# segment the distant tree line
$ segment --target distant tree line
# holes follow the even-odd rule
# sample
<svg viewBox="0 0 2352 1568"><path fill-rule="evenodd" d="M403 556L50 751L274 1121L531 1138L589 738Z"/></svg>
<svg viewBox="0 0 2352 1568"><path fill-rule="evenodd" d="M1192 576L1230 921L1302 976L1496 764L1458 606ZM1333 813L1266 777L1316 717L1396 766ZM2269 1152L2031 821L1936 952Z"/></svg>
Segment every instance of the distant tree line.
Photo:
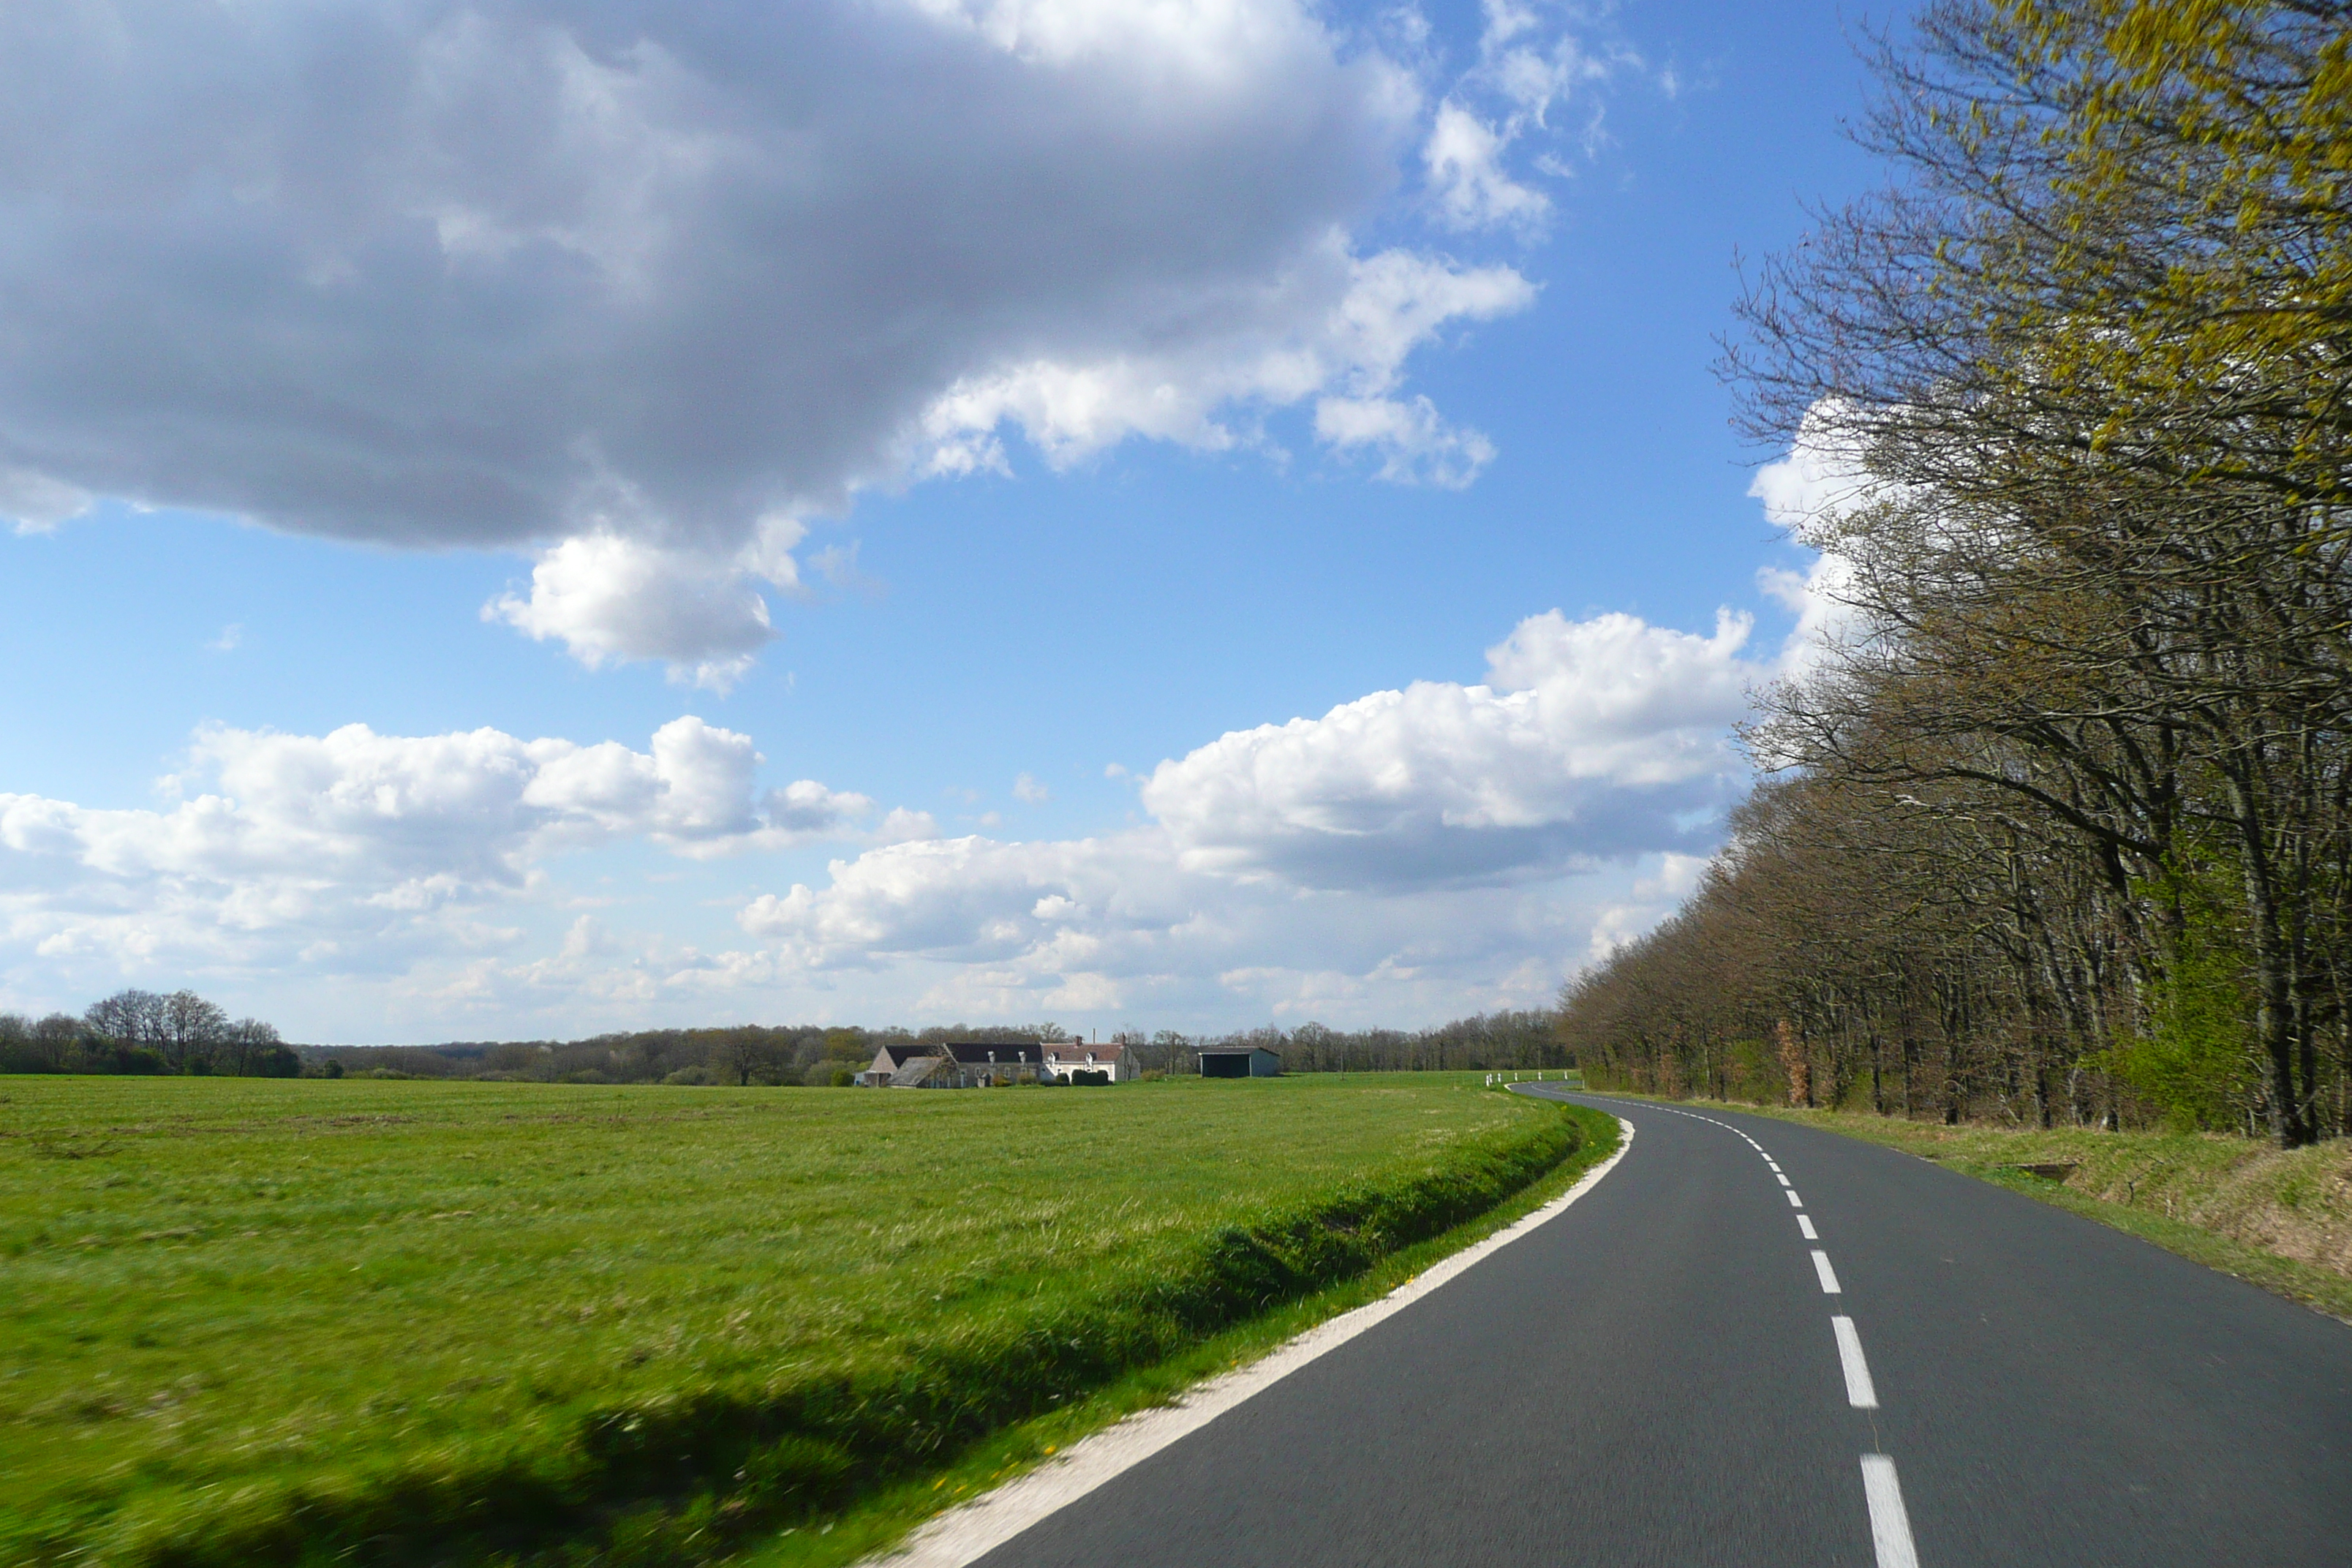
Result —
<svg viewBox="0 0 2352 1568"><path fill-rule="evenodd" d="M1311 1022L1286 1032L1272 1027L1179 1043L1182 1046L1249 1044L1263 1046L1280 1054L1286 1072L1528 1069L1572 1066L1573 1058L1559 1033L1557 1016L1549 1010L1501 1011L1474 1016L1418 1031L1371 1028L1357 1031L1337 1030ZM1196 1056L1178 1070L1198 1071Z"/></svg>
<svg viewBox="0 0 2352 1568"><path fill-rule="evenodd" d="M57 1012L36 1020L18 1014L0 1014L0 1071L293 1077L300 1074L304 1063L270 1024L252 1018L232 1020L222 1007L186 989L165 994L128 988L95 1004L79 1016Z"/></svg>
<svg viewBox="0 0 2352 1568"><path fill-rule="evenodd" d="M901 1027L746 1026L614 1033L573 1041L453 1042L434 1047L302 1047L312 1071L510 1081L823 1086L846 1084L887 1044L921 1049L952 1041L992 1043L1059 1043L1074 1037L1056 1024L1025 1026L942 1025L917 1030ZM1525 1068L1570 1065L1551 1012L1529 1011L1481 1015L1421 1031L1374 1029L1343 1033L1312 1022L1289 1031L1270 1027L1225 1036L1191 1036L1173 1031L1115 1033L1114 1041L1133 1051L1140 1070L1165 1075L1197 1074L1200 1046L1240 1043L1263 1045L1280 1053L1292 1072Z"/></svg>
<svg viewBox="0 0 2352 1568"><path fill-rule="evenodd" d="M571 1041L452 1042L432 1047L303 1047L302 1053L319 1070L420 1078L462 1078L499 1081L824 1086L849 1083L886 1044L929 1046L953 1039L1012 1043L1066 1040L1068 1032L1048 1023L1032 1026L950 1026L917 1030L843 1026L741 1026L609 1033Z"/></svg>
<svg viewBox="0 0 2352 1568"><path fill-rule="evenodd" d="M1748 744L1771 778L1737 817L1730 848L1679 916L1567 988L1562 1027L1590 1071L1643 1087L1834 1103L1866 1094L1883 1110L2111 1125L2137 1119L2263 1133L2291 1148L2352 1124L2352 5L2326 0L1933 0L1916 18L1916 44L1880 49L1881 106L1860 136L1902 174L1887 192L1832 213L1754 280L1728 364L1754 433L1810 453L1843 493L1805 525L1846 619L1811 668L1769 691Z"/></svg>
<svg viewBox="0 0 2352 1568"><path fill-rule="evenodd" d="M79 1016L58 1013L37 1019L0 1013L0 1072L37 1072L467 1079L498 1081L761 1086L846 1086L887 1045L922 1049L950 1042L1060 1044L1075 1037L1057 1024L868 1028L856 1026L741 1026L610 1033L570 1041L453 1042L429 1047L289 1046L271 1025L253 1018L232 1020L222 1008L188 990L163 994L131 988L107 997ZM1417 1031L1373 1028L1348 1033L1316 1023L1215 1036L1128 1031L1113 1035L1147 1073L1197 1075L1199 1047L1245 1043L1275 1049L1291 1072L1528 1068L1572 1065L1549 1011L1497 1011Z"/></svg>

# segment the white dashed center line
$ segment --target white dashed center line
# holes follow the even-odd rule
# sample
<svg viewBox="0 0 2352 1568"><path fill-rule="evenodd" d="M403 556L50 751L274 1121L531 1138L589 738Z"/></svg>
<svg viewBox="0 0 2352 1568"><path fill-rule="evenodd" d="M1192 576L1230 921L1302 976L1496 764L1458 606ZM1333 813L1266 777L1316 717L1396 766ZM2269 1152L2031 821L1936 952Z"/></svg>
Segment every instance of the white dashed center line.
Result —
<svg viewBox="0 0 2352 1568"><path fill-rule="evenodd" d="M1879 1407L1874 1387L1853 1319L1843 1316L1836 1316L1832 1319L1850 1405L1857 1409L1873 1410Z"/></svg>
<svg viewBox="0 0 2352 1568"><path fill-rule="evenodd" d="M1884 1454L1869 1453L1860 1458L1874 1546L1875 1568L1918 1568L1918 1560L1893 1458ZM1831 1320L1849 1404L1855 1410L1876 1411L1880 1403L1853 1318L1835 1314ZM1712 1118L1663 1107L1674 1113L1734 1131L1763 1158L1791 1205L1802 1237L1809 1242L1821 1239L1791 1182L1770 1153L1741 1130ZM1843 1297L1843 1289L1825 1250L1815 1248L1810 1252L1823 1294Z"/></svg>
<svg viewBox="0 0 2352 1568"><path fill-rule="evenodd" d="M1918 1561L1893 1458L1882 1454L1866 1454L1861 1459L1877 1568L1917 1568Z"/></svg>

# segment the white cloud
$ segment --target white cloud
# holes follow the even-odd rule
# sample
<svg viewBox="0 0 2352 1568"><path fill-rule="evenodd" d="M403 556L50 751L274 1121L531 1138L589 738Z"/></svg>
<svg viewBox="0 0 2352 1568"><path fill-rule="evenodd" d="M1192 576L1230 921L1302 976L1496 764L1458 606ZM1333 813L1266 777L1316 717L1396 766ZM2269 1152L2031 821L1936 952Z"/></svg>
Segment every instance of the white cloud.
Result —
<svg viewBox="0 0 2352 1568"><path fill-rule="evenodd" d="M1418 682L1286 723L1234 731L1160 764L1139 782L1143 824L1087 838L942 837L935 818L805 780L765 789L753 739L688 716L661 726L646 746L522 739L494 730L403 738L355 725L316 737L219 728L202 731L162 808L110 811L26 795L0 795L0 988L151 982L229 974L295 997L300 1009L350 1019L361 991L420 1033L596 1029L688 1006L717 1016L1024 1016L1135 1008L1192 1025L1240 1016L1409 1021L1541 1003L1580 957L1648 925L1689 879L1740 778L1723 732L1768 660L1748 658L1746 621L1727 614L1706 637L1612 614L1574 622L1557 612L1528 618L1487 652L1484 683ZM762 893L715 882L693 863L827 840L863 845L814 876ZM644 845L667 852L676 871L575 886L600 849L625 858ZM642 931L614 913L676 874L695 879ZM708 949L686 937L723 908L737 919Z"/></svg>
<svg viewBox="0 0 2352 1568"><path fill-rule="evenodd" d="M1422 480L1447 489L1465 488L1495 456L1493 445L1478 431L1457 429L1446 424L1425 396L1411 399L1328 397L1318 402L1315 428L1319 438L1342 450L1369 447L1382 455L1379 478L1397 482Z"/></svg>
<svg viewBox="0 0 2352 1568"><path fill-rule="evenodd" d="M1512 179L1502 166L1509 138L1456 102L1442 104L1423 153L1427 177L1438 201L1440 212L1450 226L1461 229L1538 224L1549 215L1551 204L1544 195Z"/></svg>
<svg viewBox="0 0 2352 1568"><path fill-rule="evenodd" d="M1767 519L1812 556L1803 572L1768 566L1758 571L1759 589L1796 616L1799 623L1782 650L1781 673L1797 677L1815 668L1828 651L1858 630L1852 601L1853 568L1838 548L1840 530L1856 510L1897 495L1900 489L1872 474L1863 455L1832 431L1830 409L1809 414L1785 458L1759 468L1748 492L1762 503Z"/></svg>
<svg viewBox="0 0 2352 1568"><path fill-rule="evenodd" d="M1171 832L1190 865L1240 873L1271 871L1310 886L1391 885L1517 875L1682 845L1674 819L1732 789L1740 769L1726 737L1761 668L1741 657L1750 623L1726 612L1711 639L1656 627L1622 614L1571 623L1556 611L1526 621L1489 653L1490 684L1422 682L1341 705L1322 717L1234 732L1154 770L1142 802Z"/></svg>
<svg viewBox="0 0 2352 1568"><path fill-rule="evenodd" d="M885 817L877 832L877 840L885 845L907 841L938 838L940 834L935 819L930 813L899 807L892 809Z"/></svg>
<svg viewBox="0 0 2352 1568"><path fill-rule="evenodd" d="M1421 150L1424 181L1438 220L1456 232L1507 228L1528 236L1540 231L1553 210L1549 196L1515 178L1508 168L1514 147L1528 139L1554 132L1552 113L1562 102L1611 79L1619 69L1642 69L1640 57L1622 46L1596 55L1574 29L1547 21L1545 12L1562 13L1562 7L1486 0L1478 60L1437 107ZM1587 103L1580 139L1588 156L1602 142L1598 100ZM1573 170L1548 147L1528 161L1534 168L1555 177L1567 177ZM1660 84L1670 97L1675 89L1670 74Z"/></svg>
<svg viewBox="0 0 2352 1568"><path fill-rule="evenodd" d="M1768 520L1809 547L1821 548L1832 542L1839 521L1857 508L1868 505L1883 489L1871 474L1864 456L1837 437L1827 419L1809 415L1786 457L1759 468L1747 492L1762 503Z"/></svg>
<svg viewBox="0 0 2352 1568"><path fill-rule="evenodd" d="M1769 668L1743 657L1748 623L1727 613L1707 638L1657 627L1622 614L1572 623L1557 612L1528 619L1488 653L1490 684L1425 682L1341 705L1322 717L1230 733L1153 771L1141 793L1154 823L1108 837L1016 843L974 836L887 845L831 864L827 882L760 896L738 920L783 975L934 975L925 1006L1018 1015L1079 994L1109 1007L1181 998L1192 1005L1375 1008L1409 996L1446 996L1452 1008L1540 1002L1599 920L1655 919L1651 906L1695 877L1741 770L1726 731L1745 709L1745 687ZM1565 888L1626 879L1602 868L1637 864L1651 871L1588 907ZM1549 942L1553 963L1530 955Z"/></svg>
<svg viewBox="0 0 2352 1568"><path fill-rule="evenodd" d="M1601 963L1655 927L1696 889L1711 860L1708 857L1667 853L1656 858L1654 873L1634 879L1630 889L1630 901L1607 905L1595 915L1587 946L1587 959L1593 963Z"/></svg>
<svg viewBox="0 0 2352 1568"><path fill-rule="evenodd" d="M210 787L163 810L100 810L34 795L0 794L0 941L53 958L92 956L121 963L175 953L183 962L396 968L425 949L496 945L507 938L483 916L530 889L541 864L564 852L640 839L693 859L850 836L873 809L869 800L804 780L756 796L759 755L748 737L687 716L661 726L645 752L616 743L521 739L490 729L433 736L386 736L355 724L316 737L213 727L199 733L176 789L196 777Z"/></svg>
<svg viewBox="0 0 2352 1568"><path fill-rule="evenodd" d="M1522 310L1533 293L1516 270L1360 247L1428 126L1433 95L1409 67L1325 22L1308 0L843 0L725 9L377 0L331 7L263 0L230 7L0 7L0 296L11 300L11 350L0 362L0 516L50 528L102 496L236 515L289 531L414 546L478 545L537 552L530 590L496 600L492 616L595 663L658 658L681 679L723 689L772 634L758 584L793 582L761 521L838 511L860 488L1003 464L1003 431L1018 430L1058 466L1139 436L1206 448L1264 444L1266 414L1340 398L1386 409L1386 426L1356 417L1340 450L1370 450L1386 478L1459 482L1485 461L1483 437L1448 430L1399 386L1407 357L1446 328ZM1517 28L1511 49L1558 51Z"/></svg>
<svg viewBox="0 0 2352 1568"><path fill-rule="evenodd" d="M535 639L560 638L578 660L593 669L616 659L666 659L672 679L725 693L747 672L757 651L775 636L765 600L750 584L761 580L789 590L799 585L791 549L802 537L801 525L789 520L771 520L740 550L721 553L647 544L614 531L569 538L540 554L528 599L509 592L483 606L483 617L508 622Z"/></svg>
<svg viewBox="0 0 2352 1568"><path fill-rule="evenodd" d="M1068 467L1133 436L1218 451L1257 440L1253 424L1236 430L1232 416L1252 422L1265 410L1316 401L1318 437L1342 450L1368 446L1384 458L1381 477L1407 483L1423 476L1424 455L1441 447L1479 454L1472 460L1431 465L1446 483L1465 482L1494 452L1482 436L1451 431L1423 398L1412 406L1381 403L1381 395L1400 385L1408 357L1454 322L1492 320L1527 308L1535 288L1510 267L1469 268L1395 249L1360 258L1335 230L1255 297L1231 300L1210 321L1162 346L1099 359L1030 361L958 383L924 416L922 468L942 475L1009 468L999 429L1015 426L1056 468ZM1336 400L1396 408L1402 418L1333 426L1322 415Z"/></svg>
<svg viewBox="0 0 2352 1568"><path fill-rule="evenodd" d="M1027 804L1040 804L1051 799L1051 791L1031 774L1024 772L1016 776L1013 788L1015 797Z"/></svg>

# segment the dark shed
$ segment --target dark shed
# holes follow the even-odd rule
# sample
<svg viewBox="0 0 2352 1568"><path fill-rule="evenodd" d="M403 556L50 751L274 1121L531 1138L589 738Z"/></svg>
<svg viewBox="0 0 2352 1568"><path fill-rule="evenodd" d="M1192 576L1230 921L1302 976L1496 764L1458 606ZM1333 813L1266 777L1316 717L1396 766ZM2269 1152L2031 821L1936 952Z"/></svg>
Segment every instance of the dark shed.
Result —
<svg viewBox="0 0 2352 1568"><path fill-rule="evenodd" d="M1281 1074L1281 1059L1276 1052L1260 1046L1208 1046L1198 1047L1201 1075L1207 1078L1273 1077Z"/></svg>

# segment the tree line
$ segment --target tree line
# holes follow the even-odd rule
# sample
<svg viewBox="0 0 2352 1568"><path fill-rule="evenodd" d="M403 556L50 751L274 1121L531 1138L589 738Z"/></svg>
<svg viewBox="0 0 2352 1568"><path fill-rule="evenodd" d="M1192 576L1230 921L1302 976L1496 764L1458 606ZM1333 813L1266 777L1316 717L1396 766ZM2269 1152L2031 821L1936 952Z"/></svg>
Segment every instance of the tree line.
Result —
<svg viewBox="0 0 2352 1568"><path fill-rule="evenodd" d="M42 1072L465 1079L501 1081L837 1086L848 1084L887 1045L922 1050L950 1042L1060 1044L1075 1037L1056 1024L871 1028L856 1026L743 1026L614 1032L575 1040L460 1041L431 1046L289 1046L267 1022L229 1018L224 1010L186 989L168 994L125 989L77 1015L56 1013L38 1019L0 1013L0 1072ZM1143 1072L1197 1075L1201 1046L1246 1044L1271 1047L1293 1072L1528 1068L1570 1065L1553 1013L1534 1010L1485 1013L1414 1032L1374 1027L1349 1033L1315 1023L1222 1035L1123 1031L1112 1039L1131 1051Z"/></svg>
<svg viewBox="0 0 2352 1568"><path fill-rule="evenodd" d="M2352 5L2324 0L1934 0L1902 39L1872 47L1880 99L1857 135L1895 172L1885 190L1816 218L1806 241L1751 278L1724 363L1751 434L1807 454L1835 481L1801 526L1836 611L1810 666L1766 691L1746 741L1766 780L1735 817L1729 847L1679 915L1563 991L1563 1035L1602 1078L1664 1089L1872 1103L1909 1113L2241 1129L2292 1147L2347 1131L2352 1092Z"/></svg>
<svg viewBox="0 0 2352 1568"><path fill-rule="evenodd" d="M294 1077L304 1067L299 1054L283 1043L275 1026L256 1018L231 1019L224 1008L186 988L167 994L126 988L95 1004L79 1016L58 1012L37 1019L13 1013L0 1014L0 1072L54 1072Z"/></svg>
<svg viewBox="0 0 2352 1568"><path fill-rule="evenodd" d="M848 1026L744 1026L611 1033L572 1041L453 1042L434 1047L303 1047L314 1069L514 1081L763 1085L846 1085L886 1045L921 1049L953 1042L1049 1044L1072 1040L1071 1032L1049 1022L1024 1026L945 1025L919 1029ZM1113 1036L1146 1073L1197 1075L1200 1047L1235 1044L1263 1045L1283 1056L1286 1070L1297 1072L1525 1068L1569 1065L1551 1012L1538 1010L1484 1014L1417 1031L1373 1028L1348 1033L1312 1022L1286 1031L1275 1026L1218 1036L1126 1030Z"/></svg>

